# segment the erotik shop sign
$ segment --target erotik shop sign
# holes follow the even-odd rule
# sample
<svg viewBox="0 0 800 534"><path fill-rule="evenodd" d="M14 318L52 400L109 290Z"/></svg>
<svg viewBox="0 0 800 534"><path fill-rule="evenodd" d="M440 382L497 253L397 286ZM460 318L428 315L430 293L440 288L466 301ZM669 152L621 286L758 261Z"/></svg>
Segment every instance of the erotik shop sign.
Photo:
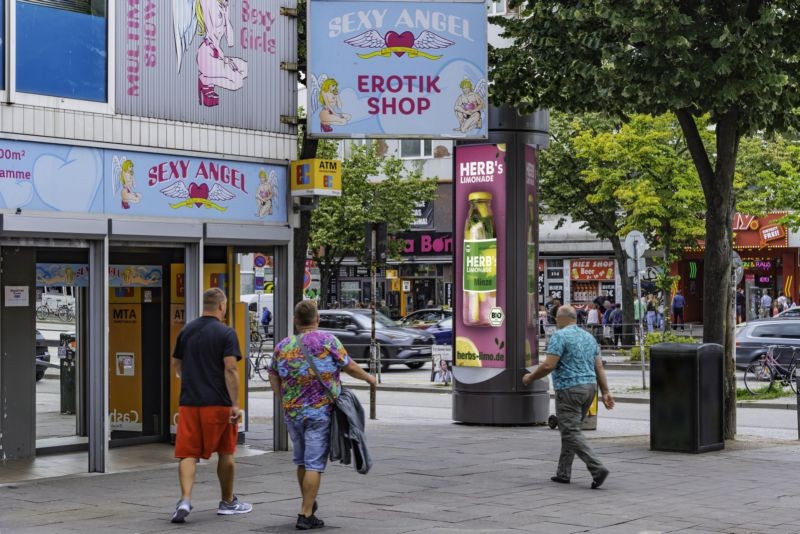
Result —
<svg viewBox="0 0 800 534"><path fill-rule="evenodd" d="M400 254L403 256L449 256L453 254L453 237L452 233L446 232L406 232L398 235L395 239L401 239L405 241L405 247Z"/></svg>

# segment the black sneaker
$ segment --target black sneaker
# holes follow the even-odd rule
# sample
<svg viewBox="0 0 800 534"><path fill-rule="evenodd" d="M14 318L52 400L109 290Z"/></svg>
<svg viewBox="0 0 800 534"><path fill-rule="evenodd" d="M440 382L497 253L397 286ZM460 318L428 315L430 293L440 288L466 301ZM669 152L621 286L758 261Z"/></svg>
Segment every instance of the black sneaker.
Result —
<svg viewBox="0 0 800 534"><path fill-rule="evenodd" d="M302 514L298 514L298 517L296 525L296 530L309 530L324 527L324 522L318 518L313 514L308 517L303 516Z"/></svg>
<svg viewBox="0 0 800 534"><path fill-rule="evenodd" d="M592 489L596 489L600 488L606 479L609 474L608 469L603 468L593 480L591 487Z"/></svg>

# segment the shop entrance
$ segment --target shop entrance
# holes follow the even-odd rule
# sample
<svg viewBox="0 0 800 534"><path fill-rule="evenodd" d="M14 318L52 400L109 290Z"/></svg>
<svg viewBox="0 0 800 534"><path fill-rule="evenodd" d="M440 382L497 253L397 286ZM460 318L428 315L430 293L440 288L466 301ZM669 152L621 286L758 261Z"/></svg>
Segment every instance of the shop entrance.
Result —
<svg viewBox="0 0 800 534"><path fill-rule="evenodd" d="M116 446L166 440L169 434L168 410L170 365L170 311L171 271L178 266L183 267L184 248L147 249L117 248L112 246L109 253L109 289L108 321L109 327L107 365L108 371L110 446Z"/></svg>

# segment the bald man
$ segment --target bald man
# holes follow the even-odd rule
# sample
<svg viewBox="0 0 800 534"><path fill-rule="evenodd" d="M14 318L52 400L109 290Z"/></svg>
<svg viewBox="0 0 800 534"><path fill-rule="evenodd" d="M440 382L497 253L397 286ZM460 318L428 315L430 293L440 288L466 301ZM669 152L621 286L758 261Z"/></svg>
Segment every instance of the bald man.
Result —
<svg viewBox="0 0 800 534"><path fill-rule="evenodd" d="M561 451L556 476L551 477L552 482L570 483L572 465L576 453L587 466L593 479L591 489L597 489L603 484L609 472L598 459L581 431L582 424L597 392L597 384L600 385L604 405L609 409L614 408L614 400L609 390L597 343L592 335L576 325L577 315L573 306L566 305L559 307L556 317L558 331L551 337L546 350L546 359L530 373L524 375L522 381L527 386L553 372L553 383L556 394L556 414L562 441Z"/></svg>

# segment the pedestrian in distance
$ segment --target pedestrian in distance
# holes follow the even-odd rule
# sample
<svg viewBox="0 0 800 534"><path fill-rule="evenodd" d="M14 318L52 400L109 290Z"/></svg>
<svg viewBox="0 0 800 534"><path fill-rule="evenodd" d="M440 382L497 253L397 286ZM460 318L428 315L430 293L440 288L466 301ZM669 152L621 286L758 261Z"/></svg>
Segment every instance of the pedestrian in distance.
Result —
<svg viewBox="0 0 800 534"><path fill-rule="evenodd" d="M385 300L381 300L378 307L377 311L387 317L391 317L391 312Z"/></svg>
<svg viewBox="0 0 800 534"><path fill-rule="evenodd" d="M613 409L615 402L609 390L597 343L591 335L577 326L575 310L570 306L562 306L557 315L558 331L551 337L545 352L546 359L530 373L525 374L521 380L526 386L553 373L553 384L556 394L556 414L561 435L561 451L555 476L550 480L560 483L569 483L571 479L572 464L576 455L585 463L593 478L592 489L600 488L610 473L597 457L581 431L582 424L597 392L598 383L606 409Z"/></svg>
<svg viewBox="0 0 800 534"><path fill-rule="evenodd" d="M306 359L304 352L308 353L319 370L319 377L335 398L341 390L340 370L375 387L376 378L368 374L349 357L341 342L332 334L318 330L319 316L315 302L306 300L296 304L294 312L294 323L297 334L284 339L276 346L269 372L269 377L273 392L280 394L286 422L293 445L293 462L297 467L297 477L302 497L301 508L297 518L296 529L303 530L322 528L325 523L315 515L318 508L316 499L330 450L330 431L333 402Z"/></svg>
<svg viewBox="0 0 800 534"><path fill-rule="evenodd" d="M672 301L672 315L673 313L672 329L676 330L679 325L681 330L685 330L684 323L684 317L685 299L682 294L680 289L678 289Z"/></svg>
<svg viewBox="0 0 800 534"><path fill-rule="evenodd" d="M736 301L735 299L736 307L736 324L743 322L745 319L745 315L744 311L745 307L745 298L744 291L742 288L738 288L736 294Z"/></svg>
<svg viewBox="0 0 800 534"><path fill-rule="evenodd" d="M760 318L767 318L772 316L772 299L770 295L768 290L765 290L760 300Z"/></svg>
<svg viewBox="0 0 800 534"><path fill-rule="evenodd" d="M234 459L239 423L243 414L238 406L239 384L238 361L242 359L239 343L235 330L223 324L227 309L227 298L220 288L212 288L203 293L203 315L185 326L178 335L171 365L181 382L175 449L175 457L179 459L179 478L182 494L171 519L173 523L184 523L192 509L191 500L198 458L209 459L215 451L218 456L217 472L221 491L221 498L217 511L218 515L246 514L252 511L252 505L239 500L234 493L235 463Z"/></svg>
<svg viewBox="0 0 800 534"><path fill-rule="evenodd" d="M616 303L611 316L611 321L613 329L614 339L614 348L622 344L623 324L623 316L620 303Z"/></svg>
<svg viewBox="0 0 800 534"><path fill-rule="evenodd" d="M264 306L260 320L262 326L264 331L265 338L269 338L269 326L271 323L272 318L272 314L268 307Z"/></svg>
<svg viewBox="0 0 800 534"><path fill-rule="evenodd" d="M650 295L647 300L646 305L646 311L645 318L647 326L647 334L652 333L657 325L657 311L658 303L654 295Z"/></svg>

